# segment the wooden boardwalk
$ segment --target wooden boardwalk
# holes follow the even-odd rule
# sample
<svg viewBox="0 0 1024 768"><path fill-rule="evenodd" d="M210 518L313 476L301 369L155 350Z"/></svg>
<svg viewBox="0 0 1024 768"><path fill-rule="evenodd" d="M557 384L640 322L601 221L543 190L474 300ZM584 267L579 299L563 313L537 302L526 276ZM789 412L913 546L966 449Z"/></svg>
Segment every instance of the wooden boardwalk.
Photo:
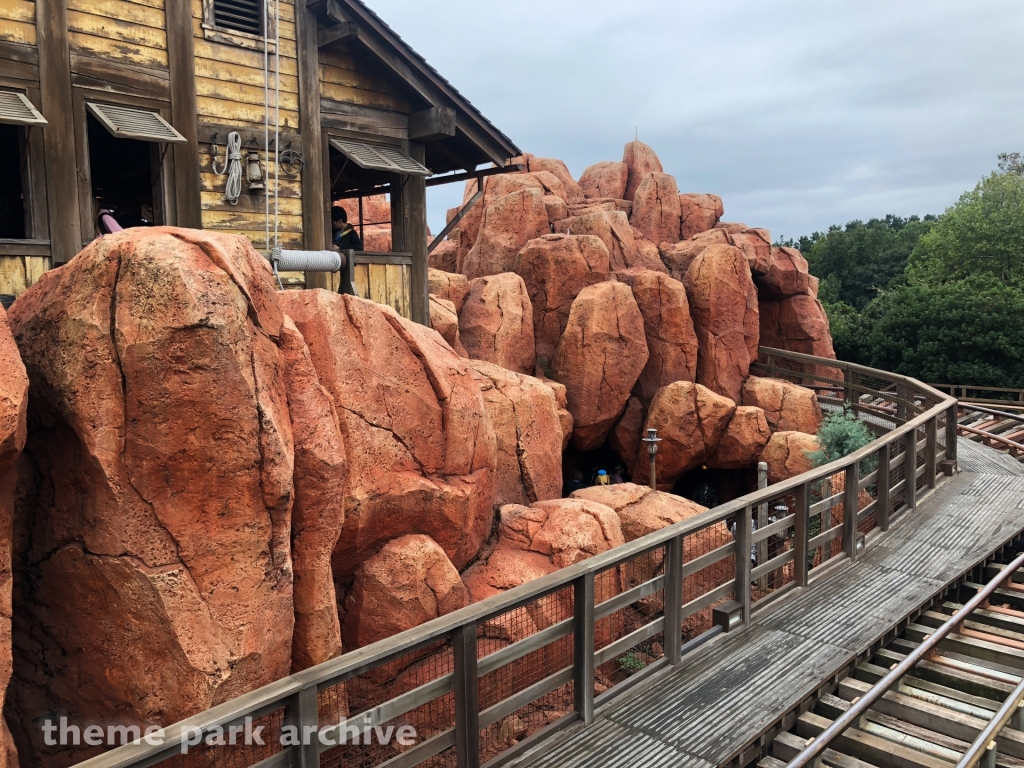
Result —
<svg viewBox="0 0 1024 768"><path fill-rule="evenodd" d="M657 675L603 708L589 729L577 726L517 761L523 768L581 768L613 766L716 768L735 759L779 720L911 614L927 604L945 588L1024 530L1024 466L1008 456L963 439L957 441L961 472L861 552L855 564L847 564L752 618L751 627L715 638L684 659L682 666Z"/></svg>

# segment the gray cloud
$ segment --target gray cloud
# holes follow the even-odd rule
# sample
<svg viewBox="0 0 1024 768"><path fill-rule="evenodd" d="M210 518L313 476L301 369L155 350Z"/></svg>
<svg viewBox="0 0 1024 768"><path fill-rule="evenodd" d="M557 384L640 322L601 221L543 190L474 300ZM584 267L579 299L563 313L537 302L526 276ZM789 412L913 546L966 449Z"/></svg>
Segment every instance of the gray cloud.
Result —
<svg viewBox="0 0 1024 768"><path fill-rule="evenodd" d="M1015 0L916 0L721 0L709 4L663 0L445 0L369 0L373 8L522 148L537 155L563 158L577 177L591 162L621 158L622 146L638 130L641 139L652 145L684 191L714 192L724 196L726 218L769 228L778 235L800 235L859 217L939 213L995 166L996 153L1024 149L1024 68L1019 66L1019 45L1024 26L1024 4ZM444 210L461 202L461 190L440 186L429 193L430 221L435 232L444 223Z"/></svg>

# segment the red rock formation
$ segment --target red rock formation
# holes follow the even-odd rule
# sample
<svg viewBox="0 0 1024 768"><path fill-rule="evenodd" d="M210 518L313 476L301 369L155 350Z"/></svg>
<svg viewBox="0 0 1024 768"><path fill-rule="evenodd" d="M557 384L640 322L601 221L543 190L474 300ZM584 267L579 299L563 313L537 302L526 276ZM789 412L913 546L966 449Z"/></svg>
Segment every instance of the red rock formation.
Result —
<svg viewBox="0 0 1024 768"><path fill-rule="evenodd" d="M543 196L544 192L543 186L533 175L511 173L485 177L484 182L484 195L463 217L459 225L459 250L457 262L461 273L468 252L475 244L478 237L485 209L500 198L515 192L531 189L538 190ZM472 179L466 182L463 199L463 206L474 196L477 190L477 179ZM449 213L454 215L458 209L452 209Z"/></svg>
<svg viewBox="0 0 1024 768"><path fill-rule="evenodd" d="M283 323L267 263L243 237L169 228L129 229L95 241L63 268L46 273L11 307L10 322L32 384L30 420L36 427L28 448L45 492L26 512L24 537L33 547L19 551L21 580L15 596L15 639L22 662L11 688L11 711L16 712L27 765L70 764L98 750L86 747L47 747L35 719L45 712L65 712L71 722L173 723L289 673L293 624L291 534L293 448L282 358L276 345Z"/></svg>
<svg viewBox="0 0 1024 768"><path fill-rule="evenodd" d="M533 174L540 172L549 172L560 180L566 193L560 196L569 204L581 203L584 199L584 195L578 184L572 176L564 162L558 159L544 158L539 158L527 153L523 157L514 159L512 163L526 164L528 173Z"/></svg>
<svg viewBox="0 0 1024 768"><path fill-rule="evenodd" d="M686 240L702 232L712 229L724 213L724 207L720 196L711 194L685 193L680 194L681 222L680 239Z"/></svg>
<svg viewBox="0 0 1024 768"><path fill-rule="evenodd" d="M470 280L470 289L459 316L459 328L462 342L470 358L488 361L520 373L531 374L534 370L536 362L532 305L523 279L516 273L507 272Z"/></svg>
<svg viewBox="0 0 1024 768"><path fill-rule="evenodd" d="M459 271L471 278L479 277L511 271L517 254L528 241L550 231L542 193L537 189L526 189L498 198L485 208L476 243L466 255Z"/></svg>
<svg viewBox="0 0 1024 768"><path fill-rule="evenodd" d="M609 257L607 249L599 238L591 235L573 235L549 234L528 242L516 258L515 271L524 280L532 307L537 357L549 364L566 325L573 300L586 286L607 280L609 276Z"/></svg>
<svg viewBox="0 0 1024 768"><path fill-rule="evenodd" d="M649 408L644 430L655 428L661 440L657 456L657 486L669 489L681 475L698 466L714 453L728 426L736 408L734 401L717 394L702 385L681 381L669 385L659 390ZM637 482L649 481L648 457L644 454L638 457L632 477Z"/></svg>
<svg viewBox="0 0 1024 768"><path fill-rule="evenodd" d="M632 202L643 179L648 173L655 172L660 173L664 171L659 159L651 147L639 141L634 141L626 144L624 148L623 163L627 166L628 172L627 183L624 198Z"/></svg>
<svg viewBox="0 0 1024 768"><path fill-rule="evenodd" d="M555 398L559 423L562 433L561 451L565 451L569 443L573 429L574 420L567 408L567 389L563 384L551 380L543 376L543 371L539 371L535 378L551 390Z"/></svg>
<svg viewBox="0 0 1024 768"><path fill-rule="evenodd" d="M829 329L828 319L821 302L809 295L790 297L782 301L760 301L761 345L832 359L836 358ZM834 374L834 369L828 369Z"/></svg>
<svg viewBox="0 0 1024 768"><path fill-rule="evenodd" d="M657 244L678 242L681 238L681 212L678 188L674 177L668 174L654 172L644 177L635 192L630 220L631 224L641 230L647 238Z"/></svg>
<svg viewBox="0 0 1024 768"><path fill-rule="evenodd" d="M429 254L428 259L429 267L434 270L441 270L447 272L455 272L458 265L458 257L459 241L453 238L444 240Z"/></svg>
<svg viewBox="0 0 1024 768"><path fill-rule="evenodd" d="M742 404L757 407L763 409L766 420L772 431L791 431L816 434L822 420L822 412L815 393L811 390L781 379L751 376L744 383L742 390Z"/></svg>
<svg viewBox="0 0 1024 768"><path fill-rule="evenodd" d="M347 477L344 445L335 409L329 393L321 386L304 340L289 317L285 317L279 344L284 362L284 377L294 441L294 501L292 515L292 547L295 625L292 644L292 672L300 671L339 655L342 651L337 602L331 568L331 556L344 523L344 487Z"/></svg>
<svg viewBox="0 0 1024 768"><path fill-rule="evenodd" d="M428 269L428 281L429 293L435 295L439 298L453 302L456 312L460 312L469 291L469 280L464 275L433 269Z"/></svg>
<svg viewBox="0 0 1024 768"><path fill-rule="evenodd" d="M791 431L789 432L776 432L767 443L759 459L768 465L768 483L777 483L812 469L813 465L807 454L819 450L819 444L814 435Z"/></svg>
<svg viewBox="0 0 1024 768"><path fill-rule="evenodd" d="M746 257L752 273L757 276L766 275L772 268L774 254L778 249L772 248L770 231L765 229L756 229L752 228L730 235L731 243L742 250Z"/></svg>
<svg viewBox="0 0 1024 768"><path fill-rule="evenodd" d="M714 228L723 230L730 234L736 234L748 229L747 224L736 222L727 222L719 221Z"/></svg>
<svg viewBox="0 0 1024 768"><path fill-rule="evenodd" d="M459 326L459 318L453 302L438 297L433 294L429 294L429 307L430 327L437 331L453 350L461 357L469 356L460 339Z"/></svg>
<svg viewBox="0 0 1024 768"><path fill-rule="evenodd" d="M714 453L707 461L708 466L716 468L732 469L748 468L756 464L760 455L771 436L772 431L762 409L754 406L742 405L737 407Z"/></svg>
<svg viewBox="0 0 1024 768"><path fill-rule="evenodd" d="M610 161L605 161L589 166L583 173L579 181L579 185L586 198L603 198L624 199L628 178L628 168L625 163Z"/></svg>
<svg viewBox="0 0 1024 768"><path fill-rule="evenodd" d="M386 253L393 250L393 245L391 229L390 225L374 225L370 226L365 226L363 232L363 238L364 250L367 252L380 253Z"/></svg>
<svg viewBox="0 0 1024 768"><path fill-rule="evenodd" d="M457 571L440 546L427 535L413 534L397 538L386 543L379 552L362 563L356 573L352 588L345 600L344 642L348 649L359 648L390 637L466 606L469 602L469 595Z"/></svg>
<svg viewBox="0 0 1024 768"><path fill-rule="evenodd" d="M619 271L632 268L643 268L644 264L637 249L634 234L625 214L620 211L604 211L576 217L559 223L559 232L575 235L594 235L600 238L609 252L609 263L612 271Z"/></svg>
<svg viewBox="0 0 1024 768"><path fill-rule="evenodd" d="M684 283L690 304L699 346L697 382L735 401L739 400L742 383L748 374L750 361L756 359L759 333L757 295L746 258L738 248L724 245L711 245L699 255L688 270Z"/></svg>
<svg viewBox="0 0 1024 768"><path fill-rule="evenodd" d="M479 389L465 361L455 355L436 332L402 319L391 308L349 296L311 290L282 292L280 299L306 340L321 382L331 394L341 421L349 464L345 524L331 562L336 582L347 583L361 563L392 538L420 532L436 540L458 569L474 558L491 530L494 489L495 439Z"/></svg>
<svg viewBox="0 0 1024 768"><path fill-rule="evenodd" d="M698 344L689 310L688 302L682 283L663 273L648 271L618 273L618 279L630 286L644 320L645 335L649 352L649 359L636 385L636 393L645 404L649 404L658 389L676 381L694 381L696 375Z"/></svg>
<svg viewBox="0 0 1024 768"><path fill-rule="evenodd" d="M771 262L763 277L758 278L758 285L766 299L784 299L788 297L807 294L809 286L809 275L807 262L798 250L793 248L771 248Z"/></svg>
<svg viewBox="0 0 1024 768"><path fill-rule="evenodd" d="M635 243L639 261L643 269L662 273L667 276L670 273L661 260L659 248L651 241L643 237L635 237Z"/></svg>
<svg viewBox="0 0 1024 768"><path fill-rule="evenodd" d="M574 419L573 443L579 450L590 450L600 446L625 406L632 389L648 360L643 318L629 287L619 282L603 282L585 288L573 302L567 324L551 364L554 379L566 385L568 408Z"/></svg>
<svg viewBox="0 0 1024 768"><path fill-rule="evenodd" d="M26 443L29 382L25 368L10 330L5 312L0 307L0 708L2 708L12 671L12 544L15 503L15 488L19 472L13 467ZM4 718L0 717L0 768L18 768L17 750Z"/></svg>
<svg viewBox="0 0 1024 768"><path fill-rule="evenodd" d="M610 441L612 448L624 462L624 466L634 469L641 451L641 437L647 410L638 397L630 397L625 410L613 430ZM645 476L649 476L649 472L645 472Z"/></svg>
<svg viewBox="0 0 1024 768"><path fill-rule="evenodd" d="M562 448L563 436L559 418L559 409L554 390L538 379L516 373L488 362L472 359L470 366L480 387L488 414L496 436L497 451L495 504L528 504L538 501L560 498L562 483Z"/></svg>
<svg viewBox="0 0 1024 768"><path fill-rule="evenodd" d="M391 225L391 205L385 194L364 197L362 203L362 221L364 225ZM358 227L360 219L359 214L359 199L345 199L333 203L334 206L344 208L347 214L349 222L354 226Z"/></svg>
<svg viewBox="0 0 1024 768"><path fill-rule="evenodd" d="M712 229L698 234L689 239L669 246L660 250L662 260L668 269L671 276L682 282L691 264L704 249L711 245L718 244L731 244L729 236L723 229Z"/></svg>

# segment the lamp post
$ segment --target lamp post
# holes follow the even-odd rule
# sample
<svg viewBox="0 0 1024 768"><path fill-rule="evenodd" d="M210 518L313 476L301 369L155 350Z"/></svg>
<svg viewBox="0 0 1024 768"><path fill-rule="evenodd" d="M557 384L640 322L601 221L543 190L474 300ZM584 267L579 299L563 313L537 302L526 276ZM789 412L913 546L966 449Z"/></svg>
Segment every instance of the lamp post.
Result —
<svg viewBox="0 0 1024 768"><path fill-rule="evenodd" d="M656 490L656 456L658 449L658 443L662 441L657 435L657 430L653 428L647 429L647 436L641 440L647 444L647 448L650 458L650 486L652 490Z"/></svg>

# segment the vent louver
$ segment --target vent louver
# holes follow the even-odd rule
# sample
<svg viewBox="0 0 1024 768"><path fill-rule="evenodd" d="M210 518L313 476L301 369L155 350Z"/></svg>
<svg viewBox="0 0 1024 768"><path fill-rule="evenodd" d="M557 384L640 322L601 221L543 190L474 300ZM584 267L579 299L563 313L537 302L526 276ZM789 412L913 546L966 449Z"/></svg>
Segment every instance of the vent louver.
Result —
<svg viewBox="0 0 1024 768"><path fill-rule="evenodd" d="M393 145L375 144L354 140L338 138L330 138L330 145L344 154L361 168L421 176L429 176L433 173L424 166Z"/></svg>
<svg viewBox="0 0 1024 768"><path fill-rule="evenodd" d="M147 109L86 102L88 109L114 137L164 143L183 143L187 141L158 112Z"/></svg>
<svg viewBox="0 0 1024 768"><path fill-rule="evenodd" d="M263 2L259 0L214 0L214 23L216 27L243 32L259 36L263 34Z"/></svg>

